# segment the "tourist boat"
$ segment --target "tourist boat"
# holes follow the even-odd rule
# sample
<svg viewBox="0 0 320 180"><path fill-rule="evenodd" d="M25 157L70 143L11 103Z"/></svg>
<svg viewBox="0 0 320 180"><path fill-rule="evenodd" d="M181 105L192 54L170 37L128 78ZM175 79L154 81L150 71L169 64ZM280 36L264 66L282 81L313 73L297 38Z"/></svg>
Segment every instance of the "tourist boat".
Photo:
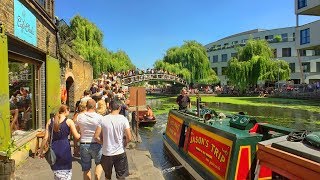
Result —
<svg viewBox="0 0 320 180"><path fill-rule="evenodd" d="M186 169L195 179L253 179L255 174L257 143L266 140L287 135L293 130L291 129L272 125L264 123L258 123L255 118L247 115L237 114L225 117L217 117L217 114L199 107L200 101L197 100L197 112L182 111L174 109L169 112L166 130L163 135L164 145L169 151ZM260 179L270 179L272 175L272 171L265 166L259 165L257 176Z"/></svg>
<svg viewBox="0 0 320 180"><path fill-rule="evenodd" d="M152 119L148 119L144 116L147 112L147 110L139 110L138 113L138 120L135 112L135 110L132 114L132 120L135 121L137 119L136 123L137 122L139 126L140 127L150 127L154 126L156 122L157 122L155 116L154 118L154 115Z"/></svg>

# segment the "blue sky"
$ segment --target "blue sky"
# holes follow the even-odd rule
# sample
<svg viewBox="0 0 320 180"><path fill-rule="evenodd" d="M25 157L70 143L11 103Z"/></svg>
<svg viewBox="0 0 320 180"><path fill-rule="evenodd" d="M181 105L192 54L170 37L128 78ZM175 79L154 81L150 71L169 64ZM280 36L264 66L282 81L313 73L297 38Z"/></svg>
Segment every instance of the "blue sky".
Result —
<svg viewBox="0 0 320 180"><path fill-rule="evenodd" d="M132 62L139 68L145 69L153 66L155 61L162 58L168 48L182 45L185 40L195 40L204 45L230 35L244 31L258 28L263 29L271 29L291 26L295 26L296 20L294 12L294 0L199 0L99 0L56 0L55 13L60 19L64 19L68 23L77 13L95 23L104 34L104 46L111 51L124 50L129 56ZM302 24L320 18L316 17L302 17L299 24Z"/></svg>

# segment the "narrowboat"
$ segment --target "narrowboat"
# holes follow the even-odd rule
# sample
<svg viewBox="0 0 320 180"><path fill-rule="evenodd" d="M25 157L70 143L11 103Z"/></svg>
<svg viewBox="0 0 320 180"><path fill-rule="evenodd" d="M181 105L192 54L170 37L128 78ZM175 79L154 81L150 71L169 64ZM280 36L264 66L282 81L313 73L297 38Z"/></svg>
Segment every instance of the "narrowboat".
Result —
<svg viewBox="0 0 320 180"><path fill-rule="evenodd" d="M264 123L258 123L255 118L247 115L240 114L224 117L220 117L213 111L200 109L198 99L197 102L197 112L184 111L173 109L169 111L166 130L163 134L163 141L165 146L169 151L186 169L195 179L253 179L256 173L259 179L271 179L272 175L272 171L265 166L259 164L259 172L255 173L257 162L256 158L257 144L262 141L283 136L290 133L292 129L272 125Z"/></svg>

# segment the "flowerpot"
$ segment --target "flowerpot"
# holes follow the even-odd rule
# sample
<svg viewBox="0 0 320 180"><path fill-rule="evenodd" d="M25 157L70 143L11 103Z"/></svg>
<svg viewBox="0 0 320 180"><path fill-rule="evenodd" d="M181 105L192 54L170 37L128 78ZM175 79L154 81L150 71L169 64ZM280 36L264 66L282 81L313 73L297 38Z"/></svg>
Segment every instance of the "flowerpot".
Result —
<svg viewBox="0 0 320 180"><path fill-rule="evenodd" d="M0 163L0 180L9 180L13 179L14 175L15 167L15 160L11 159L6 161L5 160L1 160Z"/></svg>

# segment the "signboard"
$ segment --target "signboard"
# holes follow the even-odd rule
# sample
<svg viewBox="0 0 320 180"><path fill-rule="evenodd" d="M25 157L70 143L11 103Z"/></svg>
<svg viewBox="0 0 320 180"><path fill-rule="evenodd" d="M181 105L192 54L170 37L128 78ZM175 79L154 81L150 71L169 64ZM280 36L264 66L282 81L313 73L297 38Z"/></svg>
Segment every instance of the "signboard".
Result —
<svg viewBox="0 0 320 180"><path fill-rule="evenodd" d="M226 179L231 154L232 144L233 142L230 140L218 135L196 126L192 125L191 127L187 150L189 155L203 166L208 169L211 173L220 179Z"/></svg>
<svg viewBox="0 0 320 180"><path fill-rule="evenodd" d="M172 114L170 114L168 118L167 126L166 131L166 135L173 141L178 145L179 143L182 126L182 122L183 123L182 119L181 119L176 116Z"/></svg>
<svg viewBox="0 0 320 180"><path fill-rule="evenodd" d="M37 33L36 18L22 3L18 0L14 0L14 34L19 38L35 46L37 46Z"/></svg>

